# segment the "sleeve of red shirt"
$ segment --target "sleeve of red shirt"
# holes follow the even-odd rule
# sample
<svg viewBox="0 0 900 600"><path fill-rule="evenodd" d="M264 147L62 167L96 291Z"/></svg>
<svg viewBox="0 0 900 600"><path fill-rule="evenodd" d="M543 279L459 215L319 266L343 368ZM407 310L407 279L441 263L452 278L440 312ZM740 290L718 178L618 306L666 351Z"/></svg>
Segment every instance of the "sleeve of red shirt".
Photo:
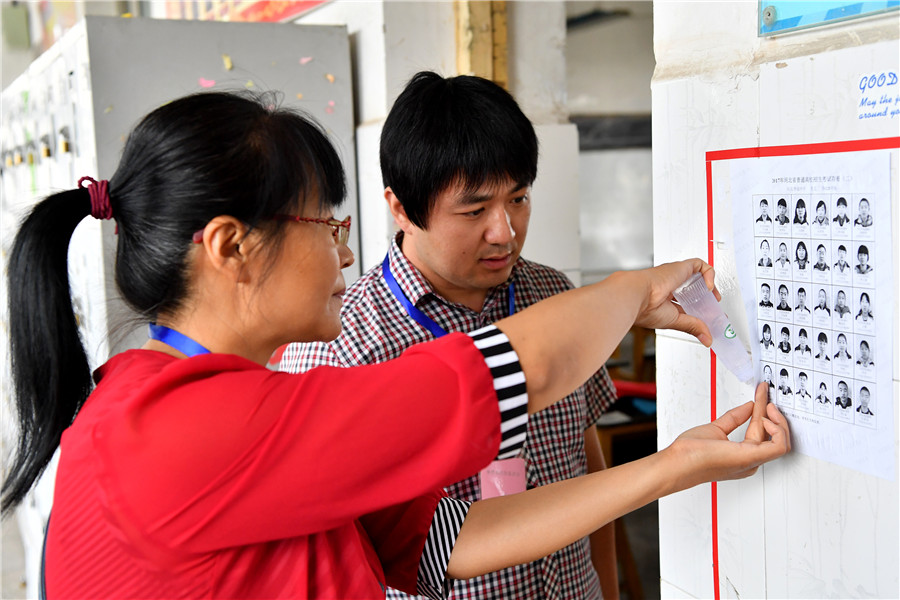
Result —
<svg viewBox="0 0 900 600"><path fill-rule="evenodd" d="M392 506L361 517L360 521L371 541L381 562L388 586L415 596L417 588L417 575L422 553L438 502L446 495L442 490L436 490L430 493L401 504Z"/></svg>
<svg viewBox="0 0 900 600"><path fill-rule="evenodd" d="M121 384L125 416L95 431L96 446L111 494L147 534L192 553L328 530L360 516L425 495L479 471L495 457L500 441L500 416L490 371L469 336L453 333L437 341L412 347L399 359L381 364L349 368L321 367L300 375L270 371L233 355L207 355L173 362L137 390Z"/></svg>

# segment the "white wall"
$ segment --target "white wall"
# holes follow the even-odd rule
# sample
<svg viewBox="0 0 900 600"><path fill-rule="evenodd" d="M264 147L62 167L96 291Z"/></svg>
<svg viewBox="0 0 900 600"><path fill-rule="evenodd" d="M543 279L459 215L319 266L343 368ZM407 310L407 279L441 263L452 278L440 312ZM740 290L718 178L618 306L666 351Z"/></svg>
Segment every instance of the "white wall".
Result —
<svg viewBox="0 0 900 600"><path fill-rule="evenodd" d="M579 154L579 176L581 200L580 214L582 269L585 283L599 279L616 270L645 268L653 265L652 198L652 171L651 150L647 148L627 148L618 150L584 151Z"/></svg>
<svg viewBox="0 0 900 600"><path fill-rule="evenodd" d="M569 16L576 17L596 9L608 11L621 10L628 12L627 16L613 17L603 21L573 27L568 30L566 40L566 68L568 87L568 110L572 115L647 114L651 110L650 82L655 65L653 49L653 24L652 1L618 2L569 2Z"/></svg>
<svg viewBox="0 0 900 600"><path fill-rule="evenodd" d="M852 88L861 72L873 68L897 70L900 30L899 13L767 38L756 37L758 2L748 0L736 2L655 2L654 9L656 68L652 86L655 262L707 255L705 152L712 150L888 137L900 135L900 123L859 121ZM898 506L900 499L897 474L891 482L796 453L766 467L748 480L717 485L718 566L713 567L712 486L704 486L660 501L660 561L663 597L894 598L900 596L898 580ZM666 446L683 428L710 419L710 353L685 335L661 334L657 336L659 445ZM717 369L718 413L747 400L751 391ZM737 280L728 238L715 245L717 270L722 281ZM894 287L899 281L897 166L892 173ZM898 318L895 298L893 337L894 358L893 401L895 453L898 425ZM728 314L743 314L740 298L725 298ZM716 220L731 218L726 209L716 213ZM719 589L714 589L714 573L719 575Z"/></svg>
<svg viewBox="0 0 900 600"><path fill-rule="evenodd" d="M567 30L565 63L569 112L574 116L612 117L649 115L651 108L650 82L654 71L652 1L618 2L594 1L567 2L567 16L575 18L599 11L623 14L572 26ZM651 151L649 147L586 149L579 152L580 230L582 283L589 283L600 280L616 270L645 268L653 265L653 252Z"/></svg>

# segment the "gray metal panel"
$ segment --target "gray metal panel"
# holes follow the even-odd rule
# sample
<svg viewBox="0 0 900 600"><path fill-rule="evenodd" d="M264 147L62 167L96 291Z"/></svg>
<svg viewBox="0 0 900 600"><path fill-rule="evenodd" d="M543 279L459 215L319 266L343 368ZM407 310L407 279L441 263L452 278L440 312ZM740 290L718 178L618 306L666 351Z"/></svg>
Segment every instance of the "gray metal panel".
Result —
<svg viewBox="0 0 900 600"><path fill-rule="evenodd" d="M319 26L272 23L240 23L89 17L86 21L99 177L108 178L115 172L127 134L142 116L164 103L187 94L207 90L235 91L247 89L278 92L278 105L304 110L325 127L340 153L347 174L348 192L346 210L358 224L352 85L348 35L345 26ZM359 265L352 265L346 274L348 281L357 278ZM357 255L359 235L352 235L350 246Z"/></svg>

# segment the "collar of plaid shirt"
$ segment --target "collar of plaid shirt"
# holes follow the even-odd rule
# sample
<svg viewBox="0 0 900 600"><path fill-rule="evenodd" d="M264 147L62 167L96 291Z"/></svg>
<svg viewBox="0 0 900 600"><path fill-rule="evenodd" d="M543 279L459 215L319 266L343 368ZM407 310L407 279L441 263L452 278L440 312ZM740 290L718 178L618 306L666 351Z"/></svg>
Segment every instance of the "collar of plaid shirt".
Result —
<svg viewBox="0 0 900 600"><path fill-rule="evenodd" d="M412 318L431 331L437 337L446 334L446 330L439 335L430 327L417 318L414 312L421 313L417 306L424 297L431 295L450 305L461 307L461 305L448 300L435 291L430 283L402 252L400 245L403 234L402 230L393 237L390 247L382 265L383 276L392 293L404 307ZM484 310L491 308L495 303L500 302L500 295L508 288L508 316L515 313L515 294L514 283L519 266L518 261L514 265L510 276L506 282L492 289L487 296L484 306ZM423 318L434 323L427 315L422 314ZM391 285L391 281L396 282L396 289ZM443 331L437 324L433 325ZM470 311L469 307L462 307ZM415 311L410 312L410 307Z"/></svg>

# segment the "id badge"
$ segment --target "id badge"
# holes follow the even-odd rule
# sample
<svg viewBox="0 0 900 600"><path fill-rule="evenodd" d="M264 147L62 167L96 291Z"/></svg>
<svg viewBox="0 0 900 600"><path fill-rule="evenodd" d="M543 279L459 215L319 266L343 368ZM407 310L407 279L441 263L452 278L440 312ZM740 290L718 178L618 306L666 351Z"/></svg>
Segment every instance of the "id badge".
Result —
<svg viewBox="0 0 900 600"><path fill-rule="evenodd" d="M525 462L523 458L513 458L502 460L496 460L480 472L481 499L509 495L525 491L526 487L526 477Z"/></svg>

